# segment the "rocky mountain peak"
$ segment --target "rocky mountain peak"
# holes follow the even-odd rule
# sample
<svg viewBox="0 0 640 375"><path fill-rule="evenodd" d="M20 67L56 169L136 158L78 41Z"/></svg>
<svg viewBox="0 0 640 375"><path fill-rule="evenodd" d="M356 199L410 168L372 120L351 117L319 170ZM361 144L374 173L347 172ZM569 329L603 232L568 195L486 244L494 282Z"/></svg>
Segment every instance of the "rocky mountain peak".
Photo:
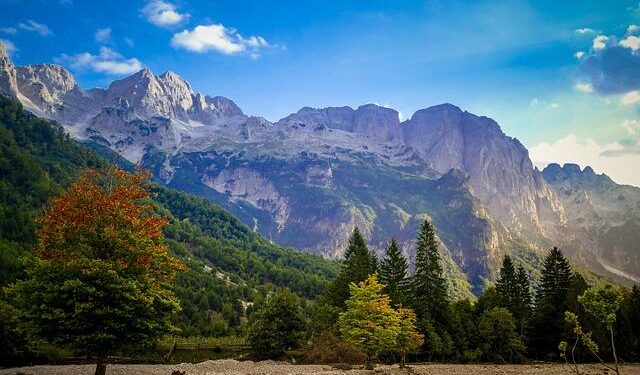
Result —
<svg viewBox="0 0 640 375"><path fill-rule="evenodd" d="M588 166L581 170L579 165L571 163L567 163L562 166L556 163L552 163L542 170L542 174L546 182L559 189L566 190L585 190L604 189L611 188L618 185L605 174L596 174L592 168Z"/></svg>
<svg viewBox="0 0 640 375"><path fill-rule="evenodd" d="M242 110L238 107L234 101L225 97L219 96L212 97L206 96L205 100L209 103L214 105L216 109L222 113L226 117L235 117L237 116L244 117L245 115Z"/></svg>
<svg viewBox="0 0 640 375"><path fill-rule="evenodd" d="M0 94L9 96L14 98L18 96L19 92L17 81L15 68L9 57L4 43L0 40Z"/></svg>
<svg viewBox="0 0 640 375"><path fill-rule="evenodd" d="M357 108L354 113L352 132L365 135L369 137L383 141L390 141L399 138L400 133L399 128L399 115L397 111L393 109L380 106L373 104L367 104Z"/></svg>

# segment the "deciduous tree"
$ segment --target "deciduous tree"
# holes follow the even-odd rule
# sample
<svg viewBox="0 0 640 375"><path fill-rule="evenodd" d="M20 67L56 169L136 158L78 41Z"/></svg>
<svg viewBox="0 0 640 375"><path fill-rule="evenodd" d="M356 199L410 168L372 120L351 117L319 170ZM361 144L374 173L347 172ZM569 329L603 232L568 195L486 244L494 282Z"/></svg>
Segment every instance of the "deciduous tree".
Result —
<svg viewBox="0 0 640 375"><path fill-rule="evenodd" d="M172 278L182 266L178 260L169 254L163 238L164 219L157 216L146 201L149 196L144 185L150 175L146 173L129 174L113 167L103 171L87 169L66 192L51 201L42 218L38 245L34 252L35 258L27 267L28 278L16 284L13 289L25 323L32 338L44 340L57 345L68 345L77 351L97 358L96 374L105 374L107 355L131 347L139 347L172 330L169 317L180 308L172 290Z"/></svg>
<svg viewBox="0 0 640 375"><path fill-rule="evenodd" d="M346 303L347 309L340 314L338 323L340 332L345 339L360 350L365 353L367 357L365 365L365 369L373 369L372 361L380 352L393 349L400 330L400 320L396 311L391 307L389 297L382 292L384 286L377 282L377 275L371 275L367 280L357 284L351 283L349 287L350 291L350 296Z"/></svg>

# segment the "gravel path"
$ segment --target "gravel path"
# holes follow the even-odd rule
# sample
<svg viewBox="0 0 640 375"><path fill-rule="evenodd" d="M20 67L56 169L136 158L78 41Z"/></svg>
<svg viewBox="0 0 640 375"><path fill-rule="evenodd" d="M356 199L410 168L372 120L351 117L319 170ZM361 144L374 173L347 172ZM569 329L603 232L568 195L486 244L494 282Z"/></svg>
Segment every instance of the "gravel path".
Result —
<svg viewBox="0 0 640 375"><path fill-rule="evenodd" d="M170 375L174 370L183 371L188 375L222 374L237 375L289 375L300 374L337 375L341 373L346 373L350 375L369 374L406 374L447 375L451 374L474 375L505 374L564 375L570 373L566 367L556 364L506 365L473 365L427 364L413 365L408 369L400 369L396 366L379 365L373 372L362 370L340 370L328 365L293 365L286 363L269 361L259 362L228 360L219 360L215 361L207 361L197 364L159 365L108 365L107 375ZM96 367L91 365L69 365L67 366L40 366L17 368L0 370L0 374L20 375L92 375ZM640 374L640 365L623 366L620 373L628 375ZM591 374L603 374L602 367L593 365L588 367Z"/></svg>

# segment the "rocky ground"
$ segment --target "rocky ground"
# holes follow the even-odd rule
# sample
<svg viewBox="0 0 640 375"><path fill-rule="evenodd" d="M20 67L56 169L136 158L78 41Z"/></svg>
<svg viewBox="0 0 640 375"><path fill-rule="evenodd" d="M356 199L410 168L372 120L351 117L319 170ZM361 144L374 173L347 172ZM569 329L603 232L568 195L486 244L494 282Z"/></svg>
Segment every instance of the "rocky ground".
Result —
<svg viewBox="0 0 640 375"><path fill-rule="evenodd" d="M327 365L294 365L286 363L269 361L259 362L228 360L219 360L215 361L207 361L197 364L159 365L110 365L106 374L115 375L135 374L140 375L170 375L176 371L189 375L219 374L240 375L302 374L333 374L348 373L353 375L374 373L379 374L463 374L468 375L509 374L535 374L544 375L567 374L571 373L567 367L559 364L496 365L488 364L461 365L453 364L415 364L406 369L401 369L396 365L392 366L380 365L372 372L359 369L347 370ZM17 368L0 370L0 374L23 375L38 375L42 374L61 375L92 375L96 366L86 365L70 365L68 366L40 366ZM640 374L640 365L628 365L621 368L621 374ZM601 366L590 365L582 367L590 374L601 374L606 373Z"/></svg>

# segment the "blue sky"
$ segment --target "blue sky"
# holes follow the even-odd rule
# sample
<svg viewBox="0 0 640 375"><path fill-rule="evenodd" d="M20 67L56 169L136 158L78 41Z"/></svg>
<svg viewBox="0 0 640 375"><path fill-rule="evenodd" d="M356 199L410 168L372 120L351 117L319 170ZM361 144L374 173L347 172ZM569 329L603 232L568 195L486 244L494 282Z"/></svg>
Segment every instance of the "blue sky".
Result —
<svg viewBox="0 0 640 375"><path fill-rule="evenodd" d="M468 111L496 119L506 133L521 140L530 150L532 158L540 166L550 161L574 161L611 175L616 181L640 185L640 37L640 10L638 1L288 1L186 1L182 0L98 1L62 0L0 0L0 38L12 47L12 58L18 65L56 61L70 69L83 87L103 86L144 66L158 74L171 69L189 80L196 91L230 97L246 112L274 121L304 106L318 107L344 105L356 106L371 102L395 108L406 118L419 109L448 101Z"/></svg>

